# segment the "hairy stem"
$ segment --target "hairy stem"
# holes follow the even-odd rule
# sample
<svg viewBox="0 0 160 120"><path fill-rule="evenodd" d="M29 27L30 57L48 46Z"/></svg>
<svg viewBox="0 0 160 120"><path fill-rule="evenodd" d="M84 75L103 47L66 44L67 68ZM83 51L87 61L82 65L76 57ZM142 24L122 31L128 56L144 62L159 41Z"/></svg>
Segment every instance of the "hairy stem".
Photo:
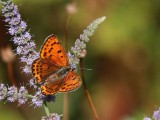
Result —
<svg viewBox="0 0 160 120"><path fill-rule="evenodd" d="M47 116L49 116L50 113L48 107L47 108L47 103L45 102L43 102L43 105Z"/></svg>
<svg viewBox="0 0 160 120"><path fill-rule="evenodd" d="M82 79L83 85L87 99L91 109L93 113L96 120L99 120L99 118L96 110L92 101L89 91L88 91L86 83L84 77L83 70L82 69L80 70ZM84 59L80 58L80 68L83 68L83 60Z"/></svg>

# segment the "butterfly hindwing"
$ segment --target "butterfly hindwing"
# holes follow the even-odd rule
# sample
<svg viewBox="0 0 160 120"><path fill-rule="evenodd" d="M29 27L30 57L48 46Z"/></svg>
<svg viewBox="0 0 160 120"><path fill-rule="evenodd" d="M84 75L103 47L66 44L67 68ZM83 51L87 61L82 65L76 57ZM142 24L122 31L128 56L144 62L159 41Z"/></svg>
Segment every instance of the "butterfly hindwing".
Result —
<svg viewBox="0 0 160 120"><path fill-rule="evenodd" d="M61 45L59 40L58 37L54 36L56 35L52 35L48 37L47 37L44 44L43 45L42 49L41 47L40 57L43 59L50 59L50 60L53 64L57 64L59 66L67 66L68 64L68 60L67 55L62 45Z"/></svg>
<svg viewBox="0 0 160 120"><path fill-rule="evenodd" d="M62 85L63 79L58 79L60 80L55 81L50 84L44 85L41 86L42 93L47 96L47 95L51 95L55 94L59 91L60 87L61 83Z"/></svg>
<svg viewBox="0 0 160 120"><path fill-rule="evenodd" d="M81 77L74 71L72 71L65 77L64 81L59 90L59 92L66 92L74 90L80 87L82 83Z"/></svg>

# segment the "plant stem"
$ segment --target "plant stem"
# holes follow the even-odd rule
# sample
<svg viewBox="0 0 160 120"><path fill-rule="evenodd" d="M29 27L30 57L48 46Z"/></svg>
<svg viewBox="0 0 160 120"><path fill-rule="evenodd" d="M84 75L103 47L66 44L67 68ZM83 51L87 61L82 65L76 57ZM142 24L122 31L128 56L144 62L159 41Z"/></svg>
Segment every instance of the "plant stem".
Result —
<svg viewBox="0 0 160 120"><path fill-rule="evenodd" d="M64 102L63 111L63 120L69 120L69 93L64 93L64 99L63 104ZM68 26L70 18L70 14L67 14L64 21L64 36L65 46L65 50L68 51L68 35L69 37L68 32Z"/></svg>
<svg viewBox="0 0 160 120"><path fill-rule="evenodd" d="M34 96L33 95L29 95L28 93L27 97L30 98L34 98Z"/></svg>
<svg viewBox="0 0 160 120"><path fill-rule="evenodd" d="M82 69L80 70L82 79L83 85L87 99L91 108L92 111L96 120L99 120L99 118L96 110L92 101L89 91L88 91L86 83L84 77L83 70ZM83 68L83 60L84 59L80 58L80 68Z"/></svg>
<svg viewBox="0 0 160 120"><path fill-rule="evenodd" d="M64 93L64 100L63 104L64 102L63 113L63 120L68 120L69 118L69 94L68 93ZM68 51L68 30L67 30L69 18L68 19L68 15L67 15L65 20L64 27L64 33L65 47L66 51Z"/></svg>
<svg viewBox="0 0 160 120"><path fill-rule="evenodd" d="M69 120L69 93L65 93L64 96L64 100L63 113L63 120Z"/></svg>
<svg viewBox="0 0 160 120"><path fill-rule="evenodd" d="M17 87L17 85L14 75L14 74L13 70L14 72L13 67L13 63L11 62L9 62L7 63L8 67L8 72L10 79L11 80L13 85Z"/></svg>
<svg viewBox="0 0 160 120"><path fill-rule="evenodd" d="M9 0L0 0L0 2L7 2Z"/></svg>
<svg viewBox="0 0 160 120"><path fill-rule="evenodd" d="M47 103L45 102L43 102L43 105L47 116L49 116L50 113L48 107L47 108Z"/></svg>
<svg viewBox="0 0 160 120"><path fill-rule="evenodd" d="M70 16L71 15L67 14L64 21L64 33L65 47L66 51L68 51L68 26L70 18Z"/></svg>

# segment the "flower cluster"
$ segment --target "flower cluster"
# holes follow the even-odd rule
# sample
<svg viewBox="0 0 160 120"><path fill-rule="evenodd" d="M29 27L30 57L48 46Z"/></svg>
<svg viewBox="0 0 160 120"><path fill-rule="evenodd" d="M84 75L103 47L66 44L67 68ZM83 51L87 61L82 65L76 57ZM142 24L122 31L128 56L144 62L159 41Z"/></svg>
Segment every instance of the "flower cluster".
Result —
<svg viewBox="0 0 160 120"><path fill-rule="evenodd" d="M160 120L160 107L158 110L154 111L152 118L148 117L146 117L142 120Z"/></svg>
<svg viewBox="0 0 160 120"><path fill-rule="evenodd" d="M13 86L12 86L8 88L7 97L7 101L11 102L15 102L18 98L18 91L17 87Z"/></svg>
<svg viewBox="0 0 160 120"><path fill-rule="evenodd" d="M36 92L36 93L32 100L32 104L36 105L34 106L37 107L41 107L43 104L43 100L45 96L40 92L42 91L40 91Z"/></svg>
<svg viewBox="0 0 160 120"><path fill-rule="evenodd" d="M6 97L7 93L7 88L4 84L0 84L0 101L4 99Z"/></svg>
<svg viewBox="0 0 160 120"><path fill-rule="evenodd" d="M15 86L11 86L9 87L2 83L0 85L0 101L1 101L6 98L7 100L7 102L13 102L18 101L19 105L18 103L18 106L24 104L28 101L28 98L31 98L32 100L31 99L32 103L30 103L36 107L40 107L42 106L44 101L49 101L47 102L55 101L55 97L54 95L50 96L46 96L42 94L40 90L36 92L34 96L30 95L27 90L25 86L21 86L19 89Z"/></svg>
<svg viewBox="0 0 160 120"><path fill-rule="evenodd" d="M57 113L53 113L48 116L43 116L41 120L60 120L60 117L63 115L58 115Z"/></svg>
<svg viewBox="0 0 160 120"><path fill-rule="evenodd" d="M72 53L68 52L69 61L72 67L75 68L76 68L76 64L79 64L79 58L81 58L85 57L86 52L85 48L86 50L86 43L89 42L89 37L93 35L94 32L97 28L106 18L105 16L102 17L97 19L92 22L83 32L83 34L80 34L80 38L75 41L75 45L76 46L72 47L71 48Z"/></svg>
<svg viewBox="0 0 160 120"><path fill-rule="evenodd" d="M13 36L13 39L12 39L15 45L16 44L18 46L16 50L16 52L18 55L22 55L21 60L21 62L25 62L27 64L23 69L24 72L27 73L31 73L31 65L33 61L34 60L38 57L38 53L35 51L36 45L34 41L32 39L31 41L31 36L29 32L29 31L26 30L27 26L26 22L22 20L20 13L18 11L18 7L16 5L15 6L11 0L9 0L5 2L1 2L3 6L2 7L2 14L3 14L5 18L5 22L9 24L9 29L8 27L9 34Z"/></svg>
<svg viewBox="0 0 160 120"><path fill-rule="evenodd" d="M18 104L19 102L21 106L21 104L25 104L25 103L28 99L28 92L24 86L21 86L19 89L19 91L17 95L18 99Z"/></svg>
<svg viewBox="0 0 160 120"><path fill-rule="evenodd" d="M39 92L38 90L34 96L32 96L32 104L36 107L42 107L44 101L47 102L54 102L56 97L54 96L56 95L50 95L46 96L42 94L41 90L39 88Z"/></svg>
<svg viewBox="0 0 160 120"><path fill-rule="evenodd" d="M1 83L0 86L0 101L6 98L7 98L7 101L10 102L15 102L17 99L20 106L21 105L25 103L27 101L28 97L28 92L26 88L27 87L22 86L19 88L19 92L18 89L18 88L14 86L7 87L7 86Z"/></svg>
<svg viewBox="0 0 160 120"><path fill-rule="evenodd" d="M146 117L142 120L151 120L151 118L147 117Z"/></svg>

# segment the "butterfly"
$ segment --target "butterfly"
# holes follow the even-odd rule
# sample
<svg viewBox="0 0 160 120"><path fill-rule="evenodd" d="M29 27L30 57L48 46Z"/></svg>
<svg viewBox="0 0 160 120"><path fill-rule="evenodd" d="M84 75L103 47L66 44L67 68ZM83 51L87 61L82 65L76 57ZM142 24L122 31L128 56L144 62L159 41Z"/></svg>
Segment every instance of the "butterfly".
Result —
<svg viewBox="0 0 160 120"><path fill-rule="evenodd" d="M60 92L66 92L74 90L80 87L82 83L81 77L77 74L75 70L70 66L68 57L63 46L61 45L59 40L57 36L53 35L49 35L51 36L47 37L40 51L40 57L32 62L32 72L37 82L40 86L42 93L43 94L47 96L49 95L53 95Z"/></svg>

